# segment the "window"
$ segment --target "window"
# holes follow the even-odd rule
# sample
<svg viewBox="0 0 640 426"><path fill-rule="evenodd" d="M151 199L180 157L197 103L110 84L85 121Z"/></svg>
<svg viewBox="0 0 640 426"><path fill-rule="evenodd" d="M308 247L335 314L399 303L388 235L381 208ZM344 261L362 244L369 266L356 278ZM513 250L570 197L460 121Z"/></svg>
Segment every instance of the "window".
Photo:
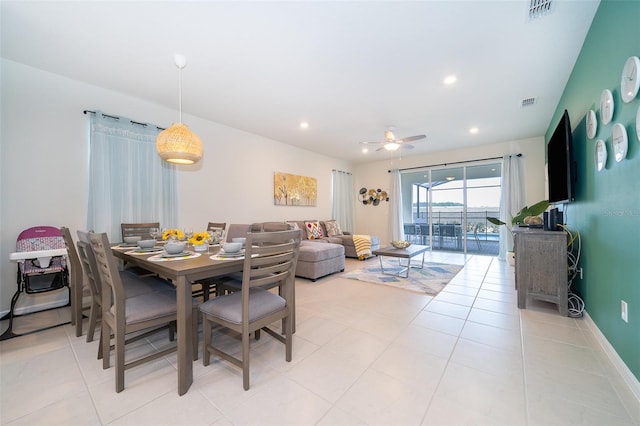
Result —
<svg viewBox="0 0 640 426"><path fill-rule="evenodd" d="M141 124L122 117L114 117L97 112L91 114L89 174L89 198L87 227L98 232L106 232L110 240L117 241L121 239L120 224L124 222L159 222L164 226L174 226L178 223L177 210L177 184L175 167L161 160L156 152L155 141L159 129L154 125Z"/></svg>

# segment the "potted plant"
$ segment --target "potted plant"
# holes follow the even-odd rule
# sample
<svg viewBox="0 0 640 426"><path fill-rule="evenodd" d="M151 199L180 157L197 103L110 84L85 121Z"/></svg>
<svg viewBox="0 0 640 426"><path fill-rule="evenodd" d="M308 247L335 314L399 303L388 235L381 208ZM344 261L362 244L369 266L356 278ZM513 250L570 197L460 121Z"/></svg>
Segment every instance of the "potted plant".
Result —
<svg viewBox="0 0 640 426"><path fill-rule="evenodd" d="M549 206L548 200L542 200L530 206L523 207L516 215L511 218L511 223L506 223L495 217L487 217L487 220L491 223L498 226L503 225L507 226L510 232L513 236L513 227L524 224L529 225L542 225L542 219L540 216ZM510 249L507 258L510 263L514 260L513 247Z"/></svg>

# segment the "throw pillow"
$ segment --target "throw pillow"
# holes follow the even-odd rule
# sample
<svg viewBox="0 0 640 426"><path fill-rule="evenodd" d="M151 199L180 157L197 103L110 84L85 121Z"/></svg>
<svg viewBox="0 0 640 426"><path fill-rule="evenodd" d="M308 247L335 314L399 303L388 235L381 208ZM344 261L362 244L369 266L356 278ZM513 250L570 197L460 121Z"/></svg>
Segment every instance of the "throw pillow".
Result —
<svg viewBox="0 0 640 426"><path fill-rule="evenodd" d="M301 228L298 225L298 223L294 221L286 221L285 223L289 225L290 230L298 230Z"/></svg>
<svg viewBox="0 0 640 426"><path fill-rule="evenodd" d="M305 225L307 233L308 239L312 240L315 239L322 238L324 235L321 227L319 221L305 221Z"/></svg>
<svg viewBox="0 0 640 426"><path fill-rule="evenodd" d="M328 236L330 237L343 235L339 225L336 220L331 220L323 222L327 231Z"/></svg>

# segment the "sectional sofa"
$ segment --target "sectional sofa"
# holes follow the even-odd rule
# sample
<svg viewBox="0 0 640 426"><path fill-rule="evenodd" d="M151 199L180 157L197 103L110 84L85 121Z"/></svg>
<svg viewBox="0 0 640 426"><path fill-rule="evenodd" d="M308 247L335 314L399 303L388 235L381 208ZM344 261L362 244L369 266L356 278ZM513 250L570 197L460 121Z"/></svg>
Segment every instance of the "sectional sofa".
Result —
<svg viewBox="0 0 640 426"><path fill-rule="evenodd" d="M345 256L358 258L353 240L353 236L348 233L335 234L330 237L326 223L330 221L287 221L285 222L262 222L251 224L230 224L227 231L227 240L230 241L234 237L244 236L248 231L255 232L263 232L287 230L296 228L301 230L302 238L296 270L296 276L306 278L315 282L318 278L334 273L344 271L345 265ZM306 231L308 222L318 222L319 227L322 227L322 236L312 236ZM371 235L371 251L380 248L379 237ZM333 225L329 222L329 228Z"/></svg>

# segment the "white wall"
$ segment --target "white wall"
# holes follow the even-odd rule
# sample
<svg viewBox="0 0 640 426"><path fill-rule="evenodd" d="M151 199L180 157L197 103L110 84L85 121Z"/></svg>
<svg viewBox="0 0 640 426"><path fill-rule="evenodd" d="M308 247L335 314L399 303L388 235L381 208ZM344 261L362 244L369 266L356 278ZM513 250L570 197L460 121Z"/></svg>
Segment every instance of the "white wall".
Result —
<svg viewBox="0 0 640 426"><path fill-rule="evenodd" d="M390 203L382 203L378 206L364 205L358 202L355 208L356 216L356 233L380 235L382 246L390 242L389 215L389 205L393 200L394 194L388 190L392 188L391 181L391 176L388 170L397 168L401 169L495 157L500 157L504 155L523 153L523 176L525 180L525 197L527 206L545 198L545 143L543 137L533 138L452 151L444 151L403 158L386 159L381 161L354 166L354 179L356 188L380 188L390 193ZM457 164L449 167L458 167L461 165Z"/></svg>
<svg viewBox="0 0 640 426"><path fill-rule="evenodd" d="M17 235L26 228L37 225L68 226L74 235L77 229L86 229L88 160L88 116L82 110L97 110L167 127L179 117L177 111L122 94L106 90L3 59L1 63L0 232L0 313L8 312L11 297L16 288L16 265L8 260L9 254L14 251ZM184 114L183 120L203 140L205 157L198 165L180 167L179 181L181 222L184 226L203 229L209 221L223 221L229 223L250 223L255 221L297 219L328 219L331 212L331 169L350 171L350 165L344 161L319 155L242 131ZM316 207L297 207L273 206L273 173L277 171L315 177L318 182L318 201ZM27 308L35 304L46 305L66 298L64 290L57 294L45 294L34 297L22 296L18 307Z"/></svg>

